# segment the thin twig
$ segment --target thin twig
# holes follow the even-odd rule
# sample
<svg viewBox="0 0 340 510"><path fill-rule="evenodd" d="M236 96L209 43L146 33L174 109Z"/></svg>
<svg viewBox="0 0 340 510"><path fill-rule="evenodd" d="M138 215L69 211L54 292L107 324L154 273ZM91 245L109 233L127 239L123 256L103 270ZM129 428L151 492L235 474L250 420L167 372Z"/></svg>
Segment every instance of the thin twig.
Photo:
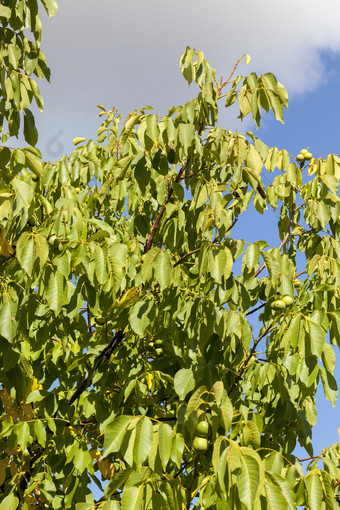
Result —
<svg viewBox="0 0 340 510"><path fill-rule="evenodd" d="M194 472L188 488L188 499L186 509L188 510L190 509L191 499L191 494L192 488L196 479L198 475L198 467L199 455L201 454L198 454L195 459L194 470Z"/></svg>
<svg viewBox="0 0 340 510"><path fill-rule="evenodd" d="M190 251L183 256L175 263L173 267L175 267L181 263L187 258L191 255L200 251L201 247ZM230 227L228 228L226 232L227 232L231 230L238 220L238 218L236 218L232 223ZM216 237L211 243L211 244L215 244L218 240L219 242L219 237Z"/></svg>
<svg viewBox="0 0 340 510"><path fill-rule="evenodd" d="M279 252L287 242L290 236L290 232L293 220L295 213L295 202L292 206L292 209L289 222L285 236L280 245L278 249L279 249ZM261 273L266 266L265 263L254 273L254 275L252 276L256 277Z"/></svg>
<svg viewBox="0 0 340 510"><path fill-rule="evenodd" d="M186 461L188 462L184 462L184 463L180 470L174 475L174 479L180 475L186 468L190 463L190 461Z"/></svg>
<svg viewBox="0 0 340 510"><path fill-rule="evenodd" d="M297 459L299 462L308 461L310 460L319 458L321 456L309 456L311 457L299 458Z"/></svg>
<svg viewBox="0 0 340 510"><path fill-rule="evenodd" d="M254 341L254 344L248 355L243 363L242 367L228 393L228 397L230 395L236 387L241 379L243 374L247 367L247 365L249 361L254 354L256 350L256 348L260 341L265 337L272 327L273 326L273 322L272 322L263 333L259 336L257 340Z"/></svg>
<svg viewBox="0 0 340 510"><path fill-rule="evenodd" d="M170 189L163 205L160 211L155 220L150 233L147 238L144 249L144 254L148 252L151 248L153 243L154 238L158 228L160 222L166 209L166 205L167 205L174 191L173 185L170 185ZM180 181L189 163L190 160L189 157L181 168L175 180L176 184Z"/></svg>
<svg viewBox="0 0 340 510"><path fill-rule="evenodd" d="M113 338L109 344L99 353L95 359L91 372L87 371L80 382L77 386L70 398L68 402L70 405L77 400L80 396L91 384L94 376L99 367L103 361L104 357L109 358L116 347L123 339L123 331L118 331Z"/></svg>
<svg viewBox="0 0 340 510"><path fill-rule="evenodd" d="M224 86L228 84L228 83L235 71L238 65L245 55L245 54L237 60L229 76L226 81L222 83L222 76L221 79L220 85L218 88L218 96L219 96L221 91L224 87Z"/></svg>
<svg viewBox="0 0 340 510"><path fill-rule="evenodd" d="M250 315L254 313L265 306L266 304L267 303L262 303L262 304L258 306L252 310L248 311L246 314L246 316Z"/></svg>

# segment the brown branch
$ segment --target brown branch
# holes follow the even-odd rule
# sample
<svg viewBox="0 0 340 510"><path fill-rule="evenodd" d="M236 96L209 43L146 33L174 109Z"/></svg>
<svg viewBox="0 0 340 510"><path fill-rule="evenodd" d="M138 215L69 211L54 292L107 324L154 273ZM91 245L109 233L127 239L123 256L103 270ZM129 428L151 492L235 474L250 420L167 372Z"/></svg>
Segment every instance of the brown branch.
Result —
<svg viewBox="0 0 340 510"><path fill-rule="evenodd" d="M321 458L320 456L309 456L311 457L300 458L296 459L300 462L306 461L314 459Z"/></svg>
<svg viewBox="0 0 340 510"><path fill-rule="evenodd" d="M77 400L80 396L91 384L94 376L99 367L103 361L104 357L109 359L113 351L117 346L123 339L123 331L118 331L113 338L109 344L99 353L95 359L91 372L87 371L82 379L77 386L70 398L68 402L70 405Z"/></svg>
<svg viewBox="0 0 340 510"><path fill-rule="evenodd" d="M190 461L186 461L188 462L184 462L183 465L179 471L174 475L174 479L180 475L190 463Z"/></svg>
<svg viewBox="0 0 340 510"><path fill-rule="evenodd" d="M197 248L197 249L191 251L187 253L175 263L173 267L175 267L181 263L187 258L191 255L200 251L201 248Z"/></svg>
<svg viewBox="0 0 340 510"><path fill-rule="evenodd" d="M228 84L228 83L235 71L238 65L245 55L245 54L237 60L229 76L225 82L223 82L223 77L221 77L220 86L219 84L218 91L218 96L219 96L221 91L224 87L224 86Z"/></svg>
<svg viewBox="0 0 340 510"><path fill-rule="evenodd" d="M278 249L279 249L279 252L287 242L290 236L290 232L294 216L295 212L295 202L292 206L292 209L289 222L285 236L280 245ZM253 277L257 277L263 270L266 266L265 263L254 273Z"/></svg>
<svg viewBox="0 0 340 510"><path fill-rule="evenodd" d="M92 330L91 323L91 313L89 305L87 303L87 312L88 328L89 332L93 331Z"/></svg>
<svg viewBox="0 0 340 510"><path fill-rule="evenodd" d="M156 418L157 420L161 422L172 421L176 421L177 419L177 417L175 416L171 416L167 417L162 417Z"/></svg>
<svg viewBox="0 0 340 510"><path fill-rule="evenodd" d="M252 310L248 311L246 314L246 316L250 315L254 313L265 306L266 304L267 303L262 303L262 304L258 306Z"/></svg>
<svg viewBox="0 0 340 510"><path fill-rule="evenodd" d="M195 459L194 470L194 472L188 488L188 499L187 503L186 508L188 510L190 509L191 501L191 494L192 488L197 477L199 473L198 472L198 463L200 454L198 454Z"/></svg>
<svg viewBox="0 0 340 510"><path fill-rule="evenodd" d="M201 247L190 251L183 256L175 263L173 267L175 267L185 260L185 259L191 255L200 251ZM226 232L227 232L231 230L238 220L238 218L236 218L232 223L230 227L228 228ZM219 239L219 237L218 237L214 239L211 244L212 244L216 243Z"/></svg>
<svg viewBox="0 0 340 510"><path fill-rule="evenodd" d="M153 243L154 238L158 228L160 222L166 209L166 206L170 200L173 193L174 189L172 185L170 185L170 189L163 205L160 211L155 220L151 230L151 233L148 235L146 243L144 247L144 254L148 252L151 248ZM189 157L181 168L175 180L176 184L180 181L189 163L190 160Z"/></svg>
<svg viewBox="0 0 340 510"><path fill-rule="evenodd" d="M255 354L256 348L260 341L265 337L272 327L274 323L271 323L267 328L254 342L254 344L248 355L243 363L242 367L240 371L236 377L234 382L229 391L228 392L228 396L231 396L230 395L236 387L241 379L242 379L242 376L245 371L247 367L247 365L252 356Z"/></svg>

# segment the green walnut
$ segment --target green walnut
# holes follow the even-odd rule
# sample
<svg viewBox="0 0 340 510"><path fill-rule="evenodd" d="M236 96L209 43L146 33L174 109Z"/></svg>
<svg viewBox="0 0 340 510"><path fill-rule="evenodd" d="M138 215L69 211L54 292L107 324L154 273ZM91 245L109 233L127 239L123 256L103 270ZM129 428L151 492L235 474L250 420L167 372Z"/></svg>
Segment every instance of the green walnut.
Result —
<svg viewBox="0 0 340 510"><path fill-rule="evenodd" d="M291 296L286 295L282 297L282 300L286 306L290 306L292 305L294 300L293 299Z"/></svg>
<svg viewBox="0 0 340 510"><path fill-rule="evenodd" d="M148 347L149 350L153 350L154 348L154 342L149 342Z"/></svg>
<svg viewBox="0 0 340 510"><path fill-rule="evenodd" d="M161 356L163 353L163 349L161 348L156 348L155 351L157 356Z"/></svg>
<svg viewBox="0 0 340 510"><path fill-rule="evenodd" d="M49 246L54 246L54 243L56 239L56 237L53 233L53 235L49 237L48 242L51 245Z"/></svg>
<svg viewBox="0 0 340 510"><path fill-rule="evenodd" d="M304 155L308 153L308 150L306 149L302 149L300 152L300 154Z"/></svg>
<svg viewBox="0 0 340 510"><path fill-rule="evenodd" d="M302 282L300 280L296 279L294 279L293 282L294 287L296 288L300 288L302 284Z"/></svg>
<svg viewBox="0 0 340 510"><path fill-rule="evenodd" d="M58 253L62 253L63 252L63 248L62 244L58 238L55 238L53 243L53 247L54 251Z"/></svg>
<svg viewBox="0 0 340 510"><path fill-rule="evenodd" d="M96 324L101 325L105 324L106 321L105 320L103 317L95 317L95 319L94 319L96 323Z"/></svg>
<svg viewBox="0 0 340 510"><path fill-rule="evenodd" d="M38 224L37 218L36 220L34 217L32 217L28 220L28 224L31 226L37 226Z"/></svg>
<svg viewBox="0 0 340 510"><path fill-rule="evenodd" d="M301 162L302 161L303 161L305 160L305 156L303 154L299 153L296 157L296 160Z"/></svg>
<svg viewBox="0 0 340 510"><path fill-rule="evenodd" d="M163 346L163 340L161 339L156 339L154 342L155 347L160 348L164 347Z"/></svg>
<svg viewBox="0 0 340 510"><path fill-rule="evenodd" d="M207 438L209 434L210 426L208 422L208 421L205 420L198 423L195 430L196 436L202 437L203 438Z"/></svg>
<svg viewBox="0 0 340 510"><path fill-rule="evenodd" d="M207 451L209 446L208 441L206 438L196 436L193 441L192 447L193 449L196 453L203 453Z"/></svg>
<svg viewBox="0 0 340 510"><path fill-rule="evenodd" d="M277 300L272 303L271 306L274 310L282 310L286 308L286 305L284 301L280 299L281 300Z"/></svg>
<svg viewBox="0 0 340 510"><path fill-rule="evenodd" d="M304 155L305 160L311 160L313 156L312 153L308 152L305 154Z"/></svg>

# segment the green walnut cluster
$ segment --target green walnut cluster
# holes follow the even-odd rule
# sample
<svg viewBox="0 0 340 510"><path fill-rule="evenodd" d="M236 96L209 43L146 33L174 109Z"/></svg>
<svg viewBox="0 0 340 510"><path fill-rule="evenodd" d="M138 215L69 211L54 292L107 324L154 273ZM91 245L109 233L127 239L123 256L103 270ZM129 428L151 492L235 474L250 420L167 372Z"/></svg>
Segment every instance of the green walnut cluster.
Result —
<svg viewBox="0 0 340 510"><path fill-rule="evenodd" d="M271 304L272 309L277 310L283 310L287 307L291 306L292 305L294 300L293 299L291 296L286 295L282 297L282 298L275 301Z"/></svg>
<svg viewBox="0 0 340 510"><path fill-rule="evenodd" d="M311 160L313 156L307 149L302 149L298 155L296 156L296 160L300 162L307 161Z"/></svg>
<svg viewBox="0 0 340 510"><path fill-rule="evenodd" d="M161 339L157 339L154 341L155 351L157 356L161 356L162 355L164 351L163 350L163 340Z"/></svg>
<svg viewBox="0 0 340 510"><path fill-rule="evenodd" d="M204 420L198 423L195 430L195 436L192 445L193 450L197 453L203 453L207 451L209 447L209 445L207 437L209 436L210 428L208 421Z"/></svg>

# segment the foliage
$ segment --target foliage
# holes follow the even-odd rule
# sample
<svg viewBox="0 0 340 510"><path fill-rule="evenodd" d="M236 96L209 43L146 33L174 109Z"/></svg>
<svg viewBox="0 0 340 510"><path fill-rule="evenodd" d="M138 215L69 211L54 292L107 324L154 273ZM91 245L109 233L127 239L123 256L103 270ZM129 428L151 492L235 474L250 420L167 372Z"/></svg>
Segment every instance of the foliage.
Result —
<svg viewBox="0 0 340 510"><path fill-rule="evenodd" d="M1 402L0 509L69 508L79 510L186 509L337 509L340 445L332 445L313 458L312 429L316 422L315 393L320 380L326 396L334 406L338 390L334 378L335 350L340 338L339 197L340 159L335 155L298 162L285 150L268 147L252 133L240 134L217 126L218 105L238 104L241 119L250 114L259 126L262 110L281 120L288 100L286 90L271 74L232 77L217 83L215 71L200 52L187 48L179 64L185 79L198 85L198 95L162 118L146 108L132 112L120 127L121 116L100 106L102 120L97 141L76 139L74 152L54 163L43 162L37 148L0 149L0 268ZM49 77L38 42L41 34L36 0L6 1L0 6L3 38L1 71L7 85L1 85L1 113L8 122L8 136L18 134L20 110L27 116L29 102L14 93L16 78L21 92L30 80L23 72ZM255 210L262 215L279 210L280 247L272 247L262 240L252 243L233 237L232 230L241 215L253 216ZM203 421L208 423L208 450L202 454L192 446ZM305 469L293 453L298 440L311 458ZM102 499L96 502L89 486L91 482L104 490ZM26 42L22 30L30 24L36 44ZM56 10L55 1L41 1L52 16ZM34 128L26 130L26 141L35 143ZM205 432L197 444L205 451ZM284 307L271 306L285 296ZM29 43L32 56L25 54Z"/></svg>

